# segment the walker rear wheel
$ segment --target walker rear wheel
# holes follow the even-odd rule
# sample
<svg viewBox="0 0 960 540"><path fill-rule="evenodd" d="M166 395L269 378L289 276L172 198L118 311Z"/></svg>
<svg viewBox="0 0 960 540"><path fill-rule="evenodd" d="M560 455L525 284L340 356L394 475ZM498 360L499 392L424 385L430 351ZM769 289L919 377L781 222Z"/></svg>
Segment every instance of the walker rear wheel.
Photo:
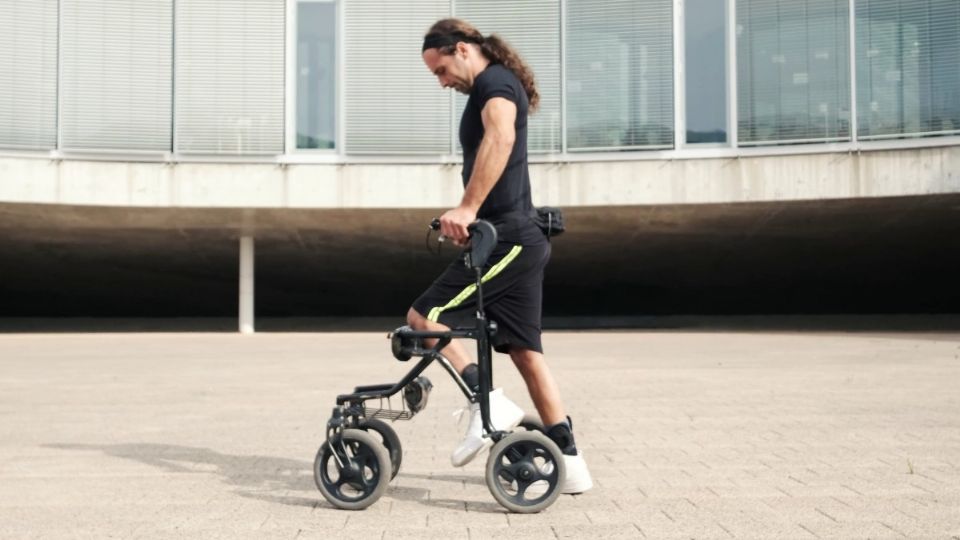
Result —
<svg viewBox="0 0 960 540"><path fill-rule="evenodd" d="M398 474L402 460L402 446L399 437L393 428L387 423L375 418L366 418L356 426L360 429L368 432L372 431L377 433L382 440L382 444L386 449L390 458L391 468L391 481Z"/></svg>
<svg viewBox="0 0 960 540"><path fill-rule="evenodd" d="M499 503L510 511L518 513L536 513L550 506L560 494L566 471L561 451L554 442L538 431L517 431L506 436L493 446L488 457L485 479L490 492Z"/></svg>

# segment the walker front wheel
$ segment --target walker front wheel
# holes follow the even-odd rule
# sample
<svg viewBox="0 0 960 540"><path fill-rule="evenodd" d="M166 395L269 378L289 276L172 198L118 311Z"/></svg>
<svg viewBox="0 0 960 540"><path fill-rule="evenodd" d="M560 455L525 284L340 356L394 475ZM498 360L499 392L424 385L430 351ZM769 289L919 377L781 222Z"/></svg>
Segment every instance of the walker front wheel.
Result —
<svg viewBox="0 0 960 540"><path fill-rule="evenodd" d="M492 495L500 504L512 512L521 513L536 513L550 506L560 494L566 471L561 451L553 441L538 431L518 431L507 435L491 448L487 463L485 480Z"/></svg>
<svg viewBox="0 0 960 540"><path fill-rule="evenodd" d="M375 437L364 431L355 429L346 429L333 439L326 441L319 449L314 464L314 476L316 485L325 499L338 508L350 510L359 510L368 507L381 497L389 483L391 470L390 458L386 449Z"/></svg>

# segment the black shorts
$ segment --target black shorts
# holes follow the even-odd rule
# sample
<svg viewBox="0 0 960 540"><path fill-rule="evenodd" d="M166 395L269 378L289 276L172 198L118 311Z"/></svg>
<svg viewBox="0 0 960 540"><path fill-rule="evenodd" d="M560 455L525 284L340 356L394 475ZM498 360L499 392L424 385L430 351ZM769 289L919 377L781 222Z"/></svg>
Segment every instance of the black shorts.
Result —
<svg viewBox="0 0 960 540"><path fill-rule="evenodd" d="M521 245L502 242L497 245L483 270L484 307L487 318L497 323L499 332L491 339L496 352L508 353L511 347L518 347L542 353L541 333L542 329L542 294L544 270L550 257L551 245L547 242L530 245ZM476 274L463 264L462 253L413 304L413 309L428 319L452 328L469 326L477 305Z"/></svg>

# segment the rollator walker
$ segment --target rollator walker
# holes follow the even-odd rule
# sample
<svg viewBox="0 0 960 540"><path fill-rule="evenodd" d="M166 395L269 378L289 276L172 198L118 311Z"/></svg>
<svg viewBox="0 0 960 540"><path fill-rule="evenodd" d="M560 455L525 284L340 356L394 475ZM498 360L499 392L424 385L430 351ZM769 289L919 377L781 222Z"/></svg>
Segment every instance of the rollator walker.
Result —
<svg viewBox="0 0 960 540"><path fill-rule="evenodd" d="M484 436L493 440L485 468L485 482L495 500L508 510L519 513L535 513L549 507L559 496L566 475L561 449L544 434L540 421L528 415L517 431L509 432L495 430L490 419L489 393L492 389L492 338L497 332L496 322L486 320L484 312L482 270L497 243L497 231L490 222L481 220L469 225L470 246L465 253L464 264L476 273L477 308L473 326L442 332L413 330L408 326L399 327L389 335L393 355L399 362L420 356L419 362L398 383L354 387L353 393L339 395L327 424L326 439L317 452L314 464L315 483L325 499L338 508L350 510L364 509L377 501L400 470L403 449L396 433L386 421L409 420L425 408L432 384L422 373L434 360L444 368L471 403L479 402ZM479 393L474 393L441 352L452 340L460 338L476 339L479 375ZM394 408L392 397L401 393L399 408ZM439 230L439 220L434 219L430 229ZM433 347L427 347L424 340L437 339Z"/></svg>

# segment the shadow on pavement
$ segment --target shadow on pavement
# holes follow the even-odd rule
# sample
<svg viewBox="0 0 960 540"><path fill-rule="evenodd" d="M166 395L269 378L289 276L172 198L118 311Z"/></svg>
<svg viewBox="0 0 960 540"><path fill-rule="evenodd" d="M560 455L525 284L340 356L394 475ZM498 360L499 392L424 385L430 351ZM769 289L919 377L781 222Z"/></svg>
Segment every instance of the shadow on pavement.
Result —
<svg viewBox="0 0 960 540"><path fill-rule="evenodd" d="M240 496L288 506L335 508L319 494L314 483L311 462L267 456L248 456L224 454L205 448L149 443L100 445L51 443L42 447L62 450L99 451L109 456L136 461L172 473L217 474L228 484L239 488L234 492ZM430 499L428 489L408 486L390 486L384 496L394 499L415 502L434 508L464 510L483 512L504 512L495 502L487 504L446 499ZM460 475L432 475L406 474L401 472L400 477L441 481L474 483L485 486L483 478ZM309 494L303 496L289 495L291 491Z"/></svg>
<svg viewBox="0 0 960 540"><path fill-rule="evenodd" d="M65 450L100 451L107 455L140 462L173 473L218 474L227 484L241 488L236 493L242 496L286 505L312 507L322 500L314 485L311 463L292 459L263 456L243 456L223 454L209 449L174 445L141 443L135 444L94 445L90 444L49 444L44 447ZM315 496L305 497L287 496L288 491L312 492Z"/></svg>
<svg viewBox="0 0 960 540"><path fill-rule="evenodd" d="M482 486L486 486L485 480L482 476L456 475L444 475L430 474L430 475L406 473L401 472L400 477L424 480L434 480L466 484L473 484Z"/></svg>

